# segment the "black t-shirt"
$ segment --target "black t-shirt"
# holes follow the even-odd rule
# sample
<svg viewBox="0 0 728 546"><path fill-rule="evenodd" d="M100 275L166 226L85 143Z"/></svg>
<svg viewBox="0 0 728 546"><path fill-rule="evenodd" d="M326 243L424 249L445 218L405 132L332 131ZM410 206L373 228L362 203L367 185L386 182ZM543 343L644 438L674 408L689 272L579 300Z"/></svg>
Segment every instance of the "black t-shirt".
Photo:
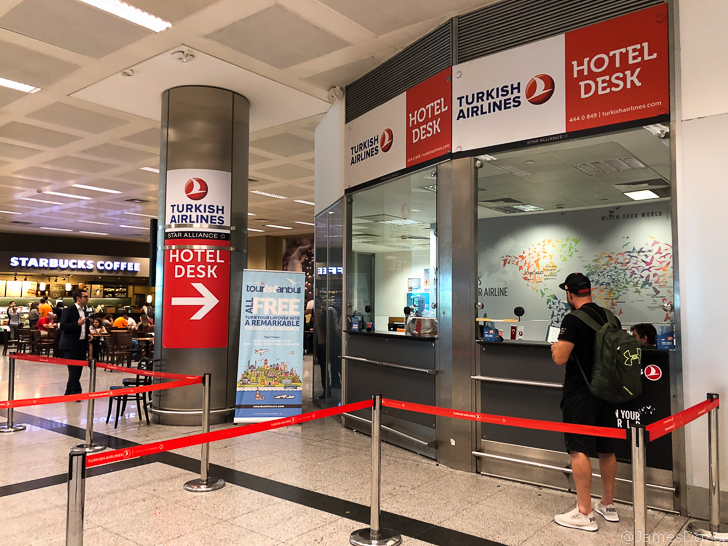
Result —
<svg viewBox="0 0 728 546"><path fill-rule="evenodd" d="M579 392L589 392L588 387L574 357L577 358L587 378L591 379L592 370L594 361L594 353L595 331L578 318L569 313L563 319L558 339L567 341L574 344L572 355L566 364L563 395L567 396ZM607 318L605 310L594 303L586 303L579 308L600 324L607 323ZM621 325L617 319L620 329Z"/></svg>

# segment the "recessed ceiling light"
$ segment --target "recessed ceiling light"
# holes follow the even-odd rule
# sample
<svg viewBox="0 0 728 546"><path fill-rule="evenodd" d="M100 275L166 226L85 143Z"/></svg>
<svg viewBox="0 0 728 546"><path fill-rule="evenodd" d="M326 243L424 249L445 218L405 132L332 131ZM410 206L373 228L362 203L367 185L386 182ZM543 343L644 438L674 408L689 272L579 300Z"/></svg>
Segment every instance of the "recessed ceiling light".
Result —
<svg viewBox="0 0 728 546"><path fill-rule="evenodd" d="M17 215L21 214L20 212L16 212L3 210L0 210L0 213L15 215Z"/></svg>
<svg viewBox="0 0 728 546"><path fill-rule="evenodd" d="M119 0L79 0L82 2L143 27L156 32L160 32L172 26L170 22L166 21Z"/></svg>
<svg viewBox="0 0 728 546"><path fill-rule="evenodd" d="M294 228L282 226L269 224L266 224L265 227L268 227L280 229L289 230L293 229Z"/></svg>
<svg viewBox="0 0 728 546"><path fill-rule="evenodd" d="M109 226L107 225L112 225L109 223L100 222L94 221L82 220L78 220L78 222L91 224Z"/></svg>
<svg viewBox="0 0 728 546"><path fill-rule="evenodd" d="M79 231L79 233L87 234L100 235L108 235L108 233L95 232L89 231Z"/></svg>
<svg viewBox="0 0 728 546"><path fill-rule="evenodd" d="M130 215L139 216L150 218L157 218L157 216L155 215L150 215L141 213L131 212L125 212L124 214Z"/></svg>
<svg viewBox="0 0 728 546"><path fill-rule="evenodd" d="M85 196L74 195L61 192L51 191L46 191L43 193L50 195L65 197L83 200L91 200L92 198Z"/></svg>
<svg viewBox="0 0 728 546"><path fill-rule="evenodd" d="M151 167L141 167L139 170L156 173L158 174L160 171L159 169Z"/></svg>
<svg viewBox="0 0 728 546"><path fill-rule="evenodd" d="M287 197L276 194L269 193L257 190L251 190L250 193L256 194L273 198L279 199L283 200L288 198Z"/></svg>
<svg viewBox="0 0 728 546"><path fill-rule="evenodd" d="M659 197L657 194L649 190L641 190L639 191L628 192L624 194L634 200L641 200L654 199Z"/></svg>
<svg viewBox="0 0 728 546"><path fill-rule="evenodd" d="M123 225L118 226L122 228L133 229L145 229L143 230L149 229L145 226L139 226Z"/></svg>
<svg viewBox="0 0 728 546"><path fill-rule="evenodd" d="M264 232L264 230L252 228L250 228L249 226L248 231L259 232Z"/></svg>
<svg viewBox="0 0 728 546"><path fill-rule="evenodd" d="M41 226L40 229L51 230L57 231L61 231L70 232L74 230L70 229L61 228L51 227L45 227Z"/></svg>
<svg viewBox="0 0 728 546"><path fill-rule="evenodd" d="M73 184L72 187L94 191L103 192L113 194L118 194L122 193L121 191L104 188L93 186L81 184Z"/></svg>
<svg viewBox="0 0 728 546"><path fill-rule="evenodd" d="M8 88L27 93L35 93L41 89L30 85L3 78L0 78L0 86Z"/></svg>
<svg viewBox="0 0 728 546"><path fill-rule="evenodd" d="M307 205L315 206L315 203L313 202L308 201L304 200L294 200L294 202Z"/></svg>
<svg viewBox="0 0 728 546"><path fill-rule="evenodd" d="M50 204L58 205L62 205L64 203L52 201L33 198L19 198L22 200L36 202Z"/></svg>
<svg viewBox="0 0 728 546"><path fill-rule="evenodd" d="M295 222L295 223L303 225L311 226L315 226L315 224L313 223L298 221Z"/></svg>

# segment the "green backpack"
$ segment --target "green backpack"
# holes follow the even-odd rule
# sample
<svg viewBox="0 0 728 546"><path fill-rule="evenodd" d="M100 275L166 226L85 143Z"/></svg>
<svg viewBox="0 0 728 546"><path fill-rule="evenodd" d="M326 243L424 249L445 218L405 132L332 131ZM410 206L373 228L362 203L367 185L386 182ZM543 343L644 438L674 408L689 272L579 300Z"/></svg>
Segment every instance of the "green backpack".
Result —
<svg viewBox="0 0 728 546"><path fill-rule="evenodd" d="M583 310L575 310L570 313L595 331L594 356L594 362L591 381L588 380L581 365L574 355L576 361L591 393L596 397L612 403L621 403L634 399L642 393L641 372L641 361L642 351L638 340L618 326L617 319L609 310L605 309L608 321L602 326Z"/></svg>

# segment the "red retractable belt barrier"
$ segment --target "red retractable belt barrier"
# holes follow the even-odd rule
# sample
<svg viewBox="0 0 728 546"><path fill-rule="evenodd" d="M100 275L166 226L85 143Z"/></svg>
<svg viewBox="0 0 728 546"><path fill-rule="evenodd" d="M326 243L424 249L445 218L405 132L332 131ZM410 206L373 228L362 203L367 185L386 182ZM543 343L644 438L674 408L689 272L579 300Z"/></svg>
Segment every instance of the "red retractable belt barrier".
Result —
<svg viewBox="0 0 728 546"><path fill-rule="evenodd" d="M719 399L707 400L671 416L651 424L645 427L649 435L649 441L653 441L667 434L684 426L700 417L715 408L719 407Z"/></svg>
<svg viewBox="0 0 728 546"><path fill-rule="evenodd" d="M28 361L63 365L84 366L88 366L88 361L46 357L35 355L11 353L8 358L23 361Z"/></svg>
<svg viewBox="0 0 728 546"><path fill-rule="evenodd" d="M183 380L167 383L162 383L154 385L118 389L71 395L58 396L16 400L0 402L0 409L43 405L56 403L69 402L80 400L99 399L138 393L169 389L202 383L202 376L190 379Z"/></svg>
<svg viewBox="0 0 728 546"><path fill-rule="evenodd" d="M486 423L525 428L558 432L563 432L619 439L627 439L627 431L623 429L571 424L521 418L510 417L456 410L387 399L382 399L382 406L435 415L468 420Z"/></svg>
<svg viewBox="0 0 728 546"><path fill-rule="evenodd" d="M352 411L373 407L373 400L364 401L302 414L290 417L252 424L236 428L230 428L173 439L160 442L111 451L87 456L86 463L87 468L139 457L221 440L237 437L311 421Z"/></svg>
<svg viewBox="0 0 728 546"><path fill-rule="evenodd" d="M177 374L164 372L157 372L134 368L112 365L104 363L97 363L97 368L107 369L108 370L145 376L158 378L175 379L180 379L184 380L197 378L201 379L203 376Z"/></svg>

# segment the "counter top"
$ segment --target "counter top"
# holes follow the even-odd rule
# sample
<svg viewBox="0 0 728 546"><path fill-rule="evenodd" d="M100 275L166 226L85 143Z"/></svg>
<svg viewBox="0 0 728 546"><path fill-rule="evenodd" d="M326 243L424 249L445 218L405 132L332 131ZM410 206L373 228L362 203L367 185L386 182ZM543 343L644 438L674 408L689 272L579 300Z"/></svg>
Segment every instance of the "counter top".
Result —
<svg viewBox="0 0 728 546"><path fill-rule="evenodd" d="M394 332L388 331L384 332L380 331L369 332L363 331L355 331L345 330L346 334L361 336L389 337L392 338L404 338L419 341L436 341L438 336L414 336L408 335L403 332Z"/></svg>
<svg viewBox="0 0 728 546"><path fill-rule="evenodd" d="M485 346L496 345L502 346L504 345L523 346L546 347L552 345L548 342L544 341L529 341L521 340L523 341L505 339L501 342L495 342L485 341L481 339L477 339L476 342L481 345Z"/></svg>

